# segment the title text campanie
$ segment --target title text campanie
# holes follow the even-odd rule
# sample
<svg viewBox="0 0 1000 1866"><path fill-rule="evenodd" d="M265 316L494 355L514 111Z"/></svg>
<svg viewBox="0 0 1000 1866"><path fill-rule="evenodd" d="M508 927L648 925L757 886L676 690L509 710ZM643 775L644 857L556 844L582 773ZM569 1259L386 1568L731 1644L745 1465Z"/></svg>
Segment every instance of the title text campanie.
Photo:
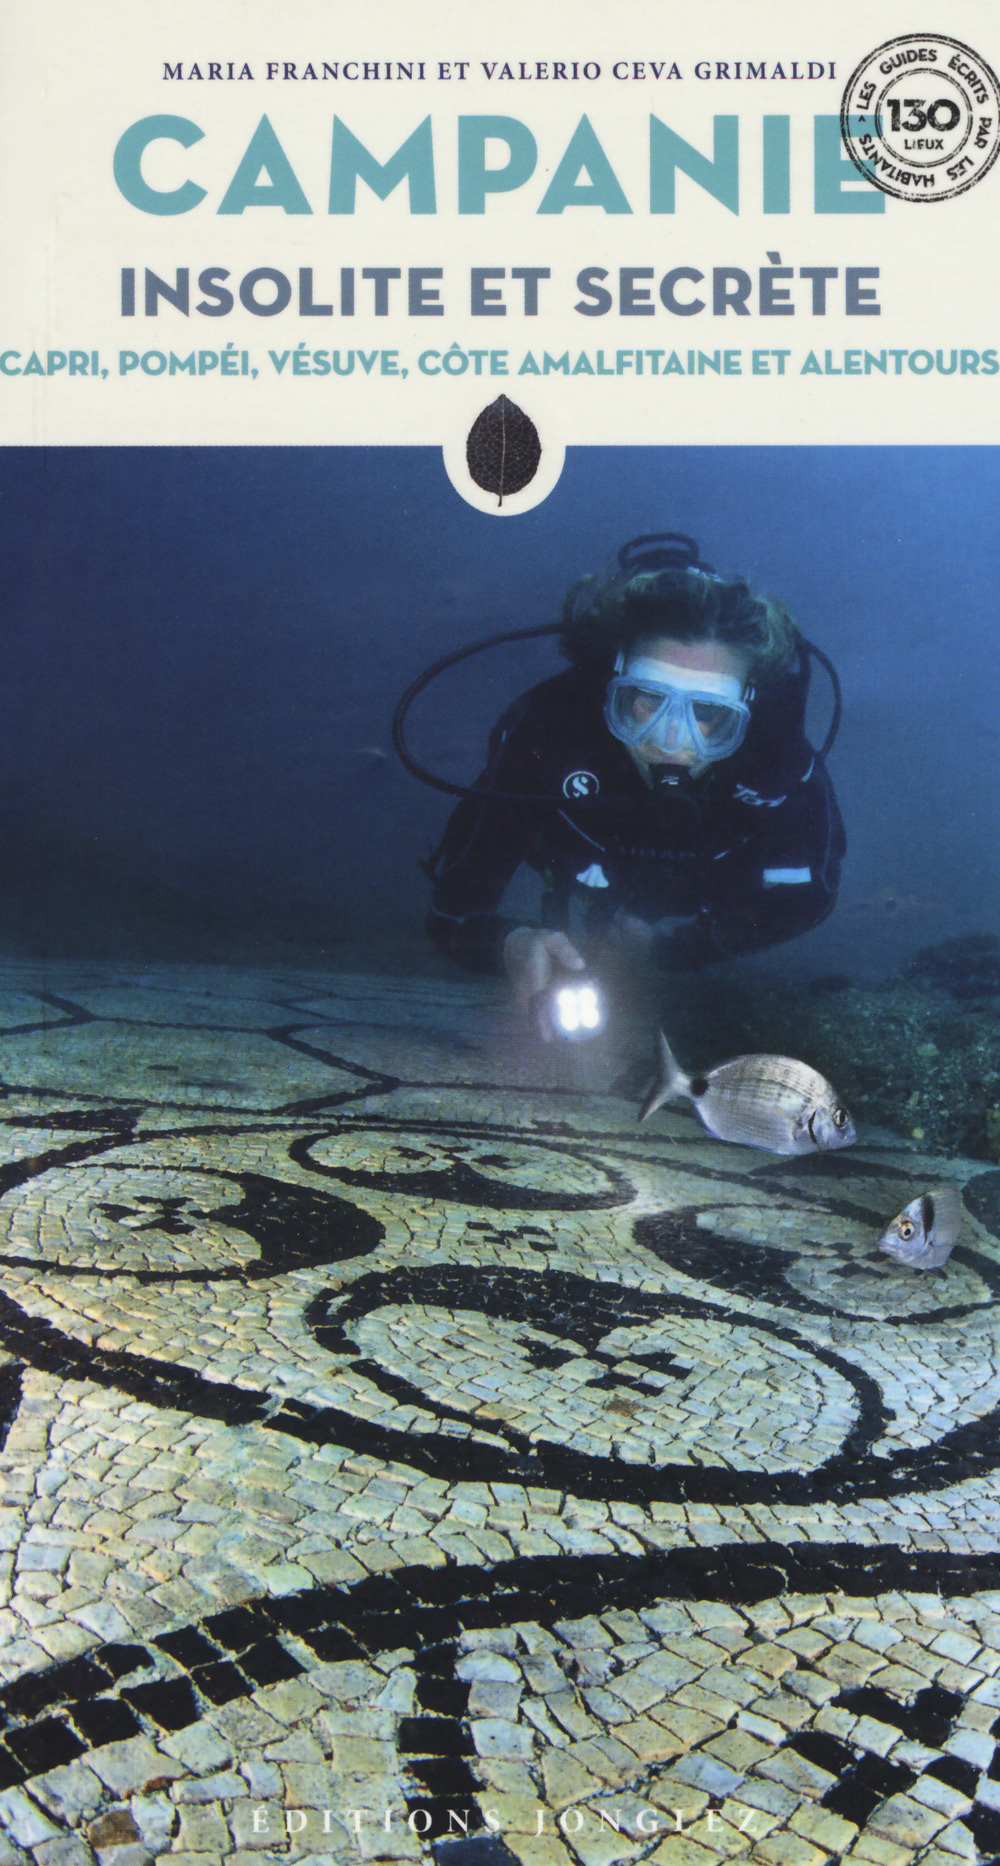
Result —
<svg viewBox="0 0 1000 1866"><path fill-rule="evenodd" d="M636 154L618 126L600 131L584 112L567 140L554 143L517 116L480 113L460 116L447 128L426 115L391 153L377 155L339 114L332 122L326 212L349 216L405 186L410 215L438 214L440 145L445 137L455 169L454 206L459 215L485 215L491 200L529 187L537 173L547 178L533 209L539 215L560 215L570 209L596 209L607 215L674 214L678 206L678 174L699 190L736 215L747 200L766 214L790 214L795 178L790 114L766 113L744 127L737 113L715 113L702 138L710 154L653 113L649 117L642 156L647 174L638 208L618 173ZM159 113L138 119L121 134L114 151L113 172L118 191L134 209L160 218L186 214L211 201L210 191L182 163L175 186L153 185L142 165L151 145L164 142L191 151L208 133L190 117ZM271 208L290 216L311 215L316 210L274 124L265 113L242 150L225 154L236 165L213 211L222 216L240 216L250 209ZM812 122L810 196L815 214L867 214L884 212L885 195L869 180L866 163L845 158L839 116L817 112Z"/></svg>

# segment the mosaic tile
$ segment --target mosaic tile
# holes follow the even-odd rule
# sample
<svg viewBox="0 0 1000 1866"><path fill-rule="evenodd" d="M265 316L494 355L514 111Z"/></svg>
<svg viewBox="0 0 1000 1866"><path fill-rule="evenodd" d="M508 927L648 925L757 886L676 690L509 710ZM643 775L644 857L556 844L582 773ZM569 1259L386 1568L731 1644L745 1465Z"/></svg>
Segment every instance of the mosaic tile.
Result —
<svg viewBox="0 0 1000 1866"><path fill-rule="evenodd" d="M517 1044L484 985L194 967L128 970L14 966L0 983L10 1093L0 1120L0 1576L0 1860L42 1866L437 1858L449 1834L456 1866L614 1866L618 1860L805 1866L841 1857L887 1866L1000 1857L1000 1373L995 1173L872 1134L845 1158L776 1160L714 1142L681 1113L637 1134L634 1105L613 1086L636 1033L575 1057ZM966 1188L963 1236L945 1272L917 1278L876 1255L877 1229L929 1175Z"/></svg>

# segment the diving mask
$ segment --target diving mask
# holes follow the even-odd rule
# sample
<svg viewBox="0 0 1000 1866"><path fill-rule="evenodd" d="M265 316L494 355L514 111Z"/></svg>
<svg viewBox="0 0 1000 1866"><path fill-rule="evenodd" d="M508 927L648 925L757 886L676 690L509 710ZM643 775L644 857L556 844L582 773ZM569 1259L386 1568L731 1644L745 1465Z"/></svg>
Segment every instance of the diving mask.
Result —
<svg viewBox="0 0 1000 1866"><path fill-rule="evenodd" d="M608 684L604 714L610 732L628 748L650 743L663 753L690 753L699 761L710 762L729 757L743 741L749 724L753 688L744 689L738 678L706 670L695 670L644 657L626 658L619 654L615 675Z"/></svg>

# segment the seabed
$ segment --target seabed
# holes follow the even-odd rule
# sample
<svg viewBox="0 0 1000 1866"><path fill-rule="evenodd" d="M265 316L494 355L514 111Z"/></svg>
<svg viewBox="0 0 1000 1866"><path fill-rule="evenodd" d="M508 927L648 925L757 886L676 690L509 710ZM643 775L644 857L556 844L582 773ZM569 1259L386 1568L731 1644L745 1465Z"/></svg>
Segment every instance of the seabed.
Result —
<svg viewBox="0 0 1000 1866"><path fill-rule="evenodd" d="M61 962L4 966L0 984L4 1095L0 1108L0 1422L8 1592L0 1620L0 1866L128 1866L421 1858L449 1866L767 1863L947 1866L1000 1858L999 1171L987 1162L927 1157L883 1128L840 1155L781 1160L714 1142L681 1107L638 1129L610 1049L532 1049L506 1027L492 987L475 981ZM877 1231L914 1194L945 1179L964 1187L964 1233L945 1272L918 1276L877 1256Z"/></svg>

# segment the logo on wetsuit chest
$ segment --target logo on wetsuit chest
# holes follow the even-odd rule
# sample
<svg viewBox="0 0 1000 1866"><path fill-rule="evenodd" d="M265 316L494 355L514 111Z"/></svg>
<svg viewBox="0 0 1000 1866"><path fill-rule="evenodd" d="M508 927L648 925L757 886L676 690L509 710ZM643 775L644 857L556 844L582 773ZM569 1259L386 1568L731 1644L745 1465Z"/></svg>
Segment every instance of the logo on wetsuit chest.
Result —
<svg viewBox="0 0 1000 1866"><path fill-rule="evenodd" d="M600 783L595 774L585 770L578 770L566 775L562 787L564 796L570 800L590 797L597 795L600 789Z"/></svg>
<svg viewBox="0 0 1000 1866"><path fill-rule="evenodd" d="M777 808L787 800L787 793L774 797L768 797L741 784L737 783L734 788L734 797L739 801L756 807Z"/></svg>

